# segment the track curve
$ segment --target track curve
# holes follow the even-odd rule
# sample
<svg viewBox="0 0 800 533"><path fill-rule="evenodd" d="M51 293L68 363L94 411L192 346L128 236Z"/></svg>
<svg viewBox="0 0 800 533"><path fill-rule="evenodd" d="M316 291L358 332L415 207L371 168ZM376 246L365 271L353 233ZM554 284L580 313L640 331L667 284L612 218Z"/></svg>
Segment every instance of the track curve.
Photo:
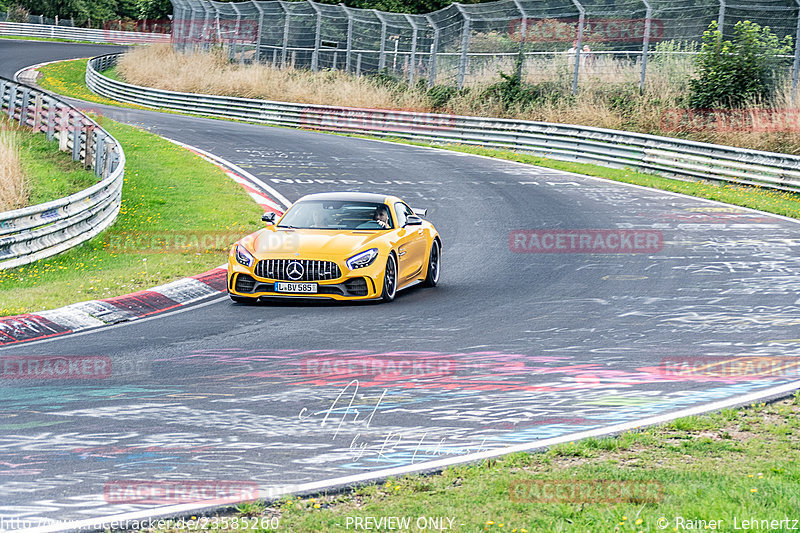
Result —
<svg viewBox="0 0 800 533"><path fill-rule="evenodd" d="M126 480L252 480L267 489L363 474L376 475L390 467L424 468L427 462L605 428L767 390L797 380L800 273L800 241L795 221L684 196L476 156L325 134L97 106L105 115L212 152L248 170L292 200L306 193L335 189L385 191L427 208L443 239L443 271L439 287L406 291L389 305L282 304L238 307L222 297L177 313L80 334L0 349L0 357L63 354L107 357L122 371L101 382L32 386L0 385L0 518L71 520L153 509L159 506L108 499L108 489ZM665 246L654 254L513 253L509 248L510 231L529 228L566 229L646 229L662 232ZM747 357L782 358L786 371L753 376L676 374L667 368L687 361L725 362ZM2 62L2 76L27 64L87 53L62 44L14 52L20 60ZM0 54L11 48L25 44L0 42Z"/></svg>

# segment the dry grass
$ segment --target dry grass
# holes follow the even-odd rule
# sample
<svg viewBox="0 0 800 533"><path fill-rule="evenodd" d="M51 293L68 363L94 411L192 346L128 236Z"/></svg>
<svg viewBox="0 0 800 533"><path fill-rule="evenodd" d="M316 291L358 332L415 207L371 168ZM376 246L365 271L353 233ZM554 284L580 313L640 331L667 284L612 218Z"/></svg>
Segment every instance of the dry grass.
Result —
<svg viewBox="0 0 800 533"><path fill-rule="evenodd" d="M452 113L462 115L514 118L551 122L565 123L683 137L695 140L769 151L800 154L800 126L777 132L751 131L664 131L662 122L665 112L672 108L686 108L689 81L694 73L693 58L678 46L652 54L648 63L645 91L639 94L640 64L636 53L625 59L597 53L583 65L580 73L578 94L571 95L572 66L566 54L534 56L528 58L524 66L525 82L545 91L533 104L508 105L485 90L500 81L499 72L511 73L514 69L514 57L489 60L471 59L466 78L467 90L456 92L445 104L435 107L424 86L406 89L403 84L383 83L377 79L327 71L318 73L292 68L280 69L267 65L232 64L223 52L184 54L176 52L167 44L135 48L123 56L118 67L119 76L131 83L169 90L338 106ZM778 94L774 108L798 110L791 100L789 81ZM456 70L443 61L439 70L441 83L451 82ZM753 106L759 108L769 107L754 101Z"/></svg>
<svg viewBox="0 0 800 533"><path fill-rule="evenodd" d="M239 97L356 107L423 110L427 105L423 96L413 92L400 93L366 78L358 78L337 72L328 72L316 74L303 70L286 69L281 70L265 65L248 66L229 63L226 55L220 52L186 54L176 53L168 44L136 48L123 56L118 65L118 74L131 83L175 91L226 95Z"/></svg>
<svg viewBox="0 0 800 533"><path fill-rule="evenodd" d="M4 123L0 123L0 212L7 211L23 207L28 204L28 184L23 170L20 152L20 140L18 135Z"/></svg>

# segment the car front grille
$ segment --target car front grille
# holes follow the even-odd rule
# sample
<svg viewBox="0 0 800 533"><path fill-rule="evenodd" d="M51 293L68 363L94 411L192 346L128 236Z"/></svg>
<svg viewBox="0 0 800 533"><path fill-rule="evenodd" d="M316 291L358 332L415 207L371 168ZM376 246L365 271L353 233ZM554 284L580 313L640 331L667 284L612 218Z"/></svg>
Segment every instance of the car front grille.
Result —
<svg viewBox="0 0 800 533"><path fill-rule="evenodd" d="M296 281L300 282L333 280L341 277L340 269L336 263L329 261L323 261L299 259L266 259L258 262L254 272L256 276L263 278L285 281ZM293 271L302 273L299 276L289 277Z"/></svg>

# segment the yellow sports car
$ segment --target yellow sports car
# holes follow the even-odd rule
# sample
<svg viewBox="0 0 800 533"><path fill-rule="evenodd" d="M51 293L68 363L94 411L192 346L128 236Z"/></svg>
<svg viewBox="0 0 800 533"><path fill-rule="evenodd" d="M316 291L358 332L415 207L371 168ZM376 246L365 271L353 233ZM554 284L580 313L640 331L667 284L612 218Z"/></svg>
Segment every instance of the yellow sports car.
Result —
<svg viewBox="0 0 800 533"><path fill-rule="evenodd" d="M230 250L228 261L227 286L230 297L237 302L249 302L261 298L323 298L339 300L393 300L397 291L421 283L434 287L439 279L442 247L440 238L434 226L423 218L427 210L413 209L397 197L370 193L336 192L306 195L296 202L276 221L275 213L267 213L262 218L269 226L237 241Z"/></svg>

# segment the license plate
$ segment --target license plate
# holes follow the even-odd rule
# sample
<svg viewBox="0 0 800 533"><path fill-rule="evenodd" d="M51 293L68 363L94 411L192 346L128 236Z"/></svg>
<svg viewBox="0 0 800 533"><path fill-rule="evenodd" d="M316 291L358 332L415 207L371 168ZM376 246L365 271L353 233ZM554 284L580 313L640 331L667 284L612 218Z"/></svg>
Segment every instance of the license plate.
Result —
<svg viewBox="0 0 800 533"><path fill-rule="evenodd" d="M301 283L279 282L275 282L274 292L302 293L317 293L317 283Z"/></svg>

